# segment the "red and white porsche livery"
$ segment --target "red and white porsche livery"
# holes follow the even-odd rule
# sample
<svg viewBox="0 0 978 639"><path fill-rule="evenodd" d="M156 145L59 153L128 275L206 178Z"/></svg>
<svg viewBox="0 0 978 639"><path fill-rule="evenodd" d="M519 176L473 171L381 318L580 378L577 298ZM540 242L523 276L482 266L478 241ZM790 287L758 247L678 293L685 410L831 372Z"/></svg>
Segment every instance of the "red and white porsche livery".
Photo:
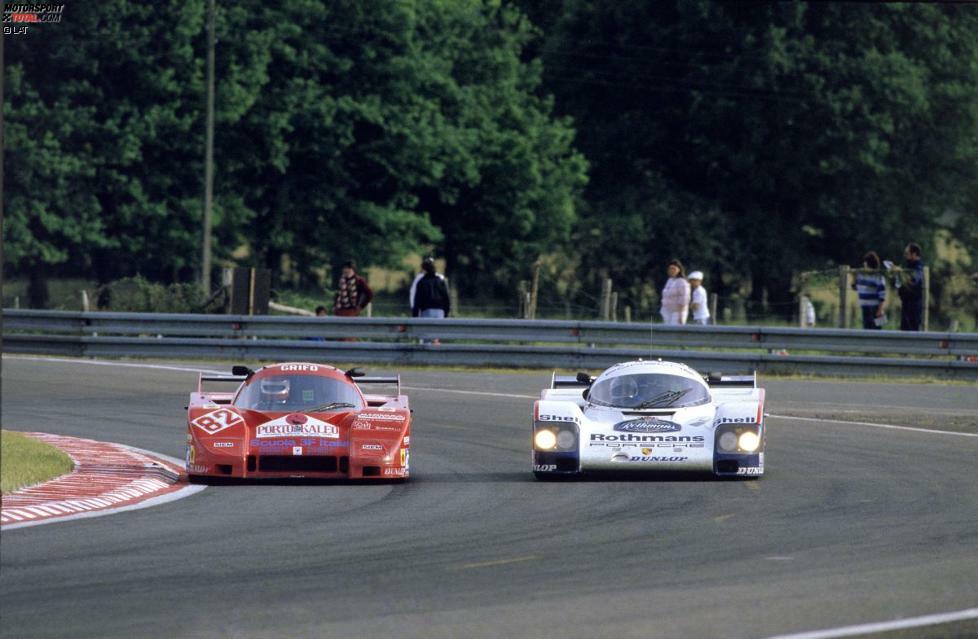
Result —
<svg viewBox="0 0 978 639"><path fill-rule="evenodd" d="M411 414L407 396L401 394L399 377L365 377L357 368L345 372L328 365L309 363L282 363L265 366L255 371L243 366L233 366L232 376L200 375L196 392L191 393L188 407L186 469L190 477L369 479L408 479ZM394 395L363 394L359 386L365 384L385 384L397 387ZM235 392L210 392L204 390L204 382L235 382L240 384Z"/></svg>

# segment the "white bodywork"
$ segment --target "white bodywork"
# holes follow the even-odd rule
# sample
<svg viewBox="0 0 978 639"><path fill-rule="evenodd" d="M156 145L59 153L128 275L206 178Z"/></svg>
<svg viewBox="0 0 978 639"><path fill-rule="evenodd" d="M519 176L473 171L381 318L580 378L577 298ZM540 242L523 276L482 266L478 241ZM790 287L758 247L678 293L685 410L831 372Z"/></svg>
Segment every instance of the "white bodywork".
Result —
<svg viewBox="0 0 978 639"><path fill-rule="evenodd" d="M535 406L534 421L538 426L550 422L574 422L579 428L578 448L581 471L594 470L680 470L713 472L715 468L715 438L718 426L725 424L762 424L764 390L747 382L737 386L709 386L701 375L684 364L661 361L637 361L622 363L610 368L594 379L592 386L545 388ZM614 377L648 373L683 377L701 386L709 396L709 401L694 406L623 409L589 402L583 395L594 385ZM763 474L763 445L759 457L759 468L737 474Z"/></svg>

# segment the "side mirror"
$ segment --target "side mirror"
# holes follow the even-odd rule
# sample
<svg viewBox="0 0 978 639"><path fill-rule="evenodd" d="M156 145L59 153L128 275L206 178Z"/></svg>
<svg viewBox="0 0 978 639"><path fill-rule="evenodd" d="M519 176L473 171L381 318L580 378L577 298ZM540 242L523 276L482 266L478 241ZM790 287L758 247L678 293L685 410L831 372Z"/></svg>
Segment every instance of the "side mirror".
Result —
<svg viewBox="0 0 978 639"><path fill-rule="evenodd" d="M586 400L588 399L590 389L588 388L589 389L584 389L582 393L582 397Z"/></svg>
<svg viewBox="0 0 978 639"><path fill-rule="evenodd" d="M240 365L233 366L231 371L233 376L244 376L248 377L254 374L253 370L246 366Z"/></svg>
<svg viewBox="0 0 978 639"><path fill-rule="evenodd" d="M350 378L361 377L365 376L365 372L358 367L355 367L345 371L345 375Z"/></svg>
<svg viewBox="0 0 978 639"><path fill-rule="evenodd" d="M590 386L593 381L592 377L588 374L584 372L578 372L576 376L576 380L581 383Z"/></svg>

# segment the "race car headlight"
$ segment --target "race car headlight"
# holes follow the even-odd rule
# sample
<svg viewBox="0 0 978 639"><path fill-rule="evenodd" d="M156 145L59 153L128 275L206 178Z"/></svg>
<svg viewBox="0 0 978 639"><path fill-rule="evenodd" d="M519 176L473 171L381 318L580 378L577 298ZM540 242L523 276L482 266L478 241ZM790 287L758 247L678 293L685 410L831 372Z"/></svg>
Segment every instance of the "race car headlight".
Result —
<svg viewBox="0 0 978 639"><path fill-rule="evenodd" d="M752 452L756 451L760 444L760 439L756 432L751 431L747 431L740 434L739 438L737 439L737 443L740 449L747 452ZM721 443L723 438L721 436Z"/></svg>
<svg viewBox="0 0 978 639"><path fill-rule="evenodd" d="M558 448L565 450L573 448L576 442L576 438L573 432L565 430L561 430L556 436L556 444Z"/></svg>
<svg viewBox="0 0 978 639"><path fill-rule="evenodd" d="M541 450L549 450L554 448L558 442L558 437L550 430L538 430L534 437L534 443L537 448Z"/></svg>
<svg viewBox="0 0 978 639"><path fill-rule="evenodd" d="M719 447L723 450L732 452L736 450L738 442L738 439L735 433L731 431L726 431L720 435L718 442Z"/></svg>

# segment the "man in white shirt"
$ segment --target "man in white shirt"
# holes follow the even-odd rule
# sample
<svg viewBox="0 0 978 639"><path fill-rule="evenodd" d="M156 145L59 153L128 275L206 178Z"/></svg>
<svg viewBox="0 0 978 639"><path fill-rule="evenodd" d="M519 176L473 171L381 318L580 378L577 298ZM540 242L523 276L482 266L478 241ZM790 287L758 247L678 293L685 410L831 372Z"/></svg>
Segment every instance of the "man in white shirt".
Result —
<svg viewBox="0 0 978 639"><path fill-rule="evenodd" d="M692 313L692 323L700 325L705 325L709 324L710 316L708 305L708 295L705 289L702 285L703 273L700 271L693 271L687 278L691 288L691 300L690 309Z"/></svg>

